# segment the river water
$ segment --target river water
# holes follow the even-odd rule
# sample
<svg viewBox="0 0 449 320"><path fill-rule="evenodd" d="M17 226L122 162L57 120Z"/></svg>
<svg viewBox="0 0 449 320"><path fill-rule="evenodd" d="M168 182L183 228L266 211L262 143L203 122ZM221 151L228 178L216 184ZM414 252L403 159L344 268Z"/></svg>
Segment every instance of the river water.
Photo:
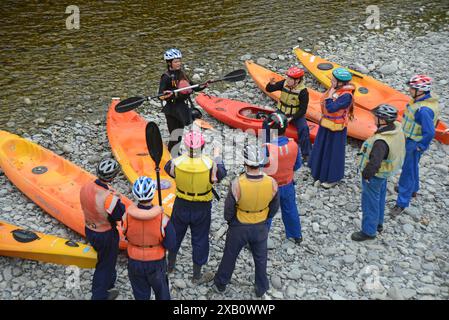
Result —
<svg viewBox="0 0 449 320"><path fill-rule="evenodd" d="M87 118L103 120L110 98L114 96L125 97L138 94L152 94L157 90L159 78L165 67L162 56L166 48L177 47L183 51L184 61L193 73L193 69L198 67L206 69L208 73L224 73L244 64L238 58L247 53L257 57L280 52L298 44L297 37L304 37L304 45L312 46L319 41L324 41L331 34L341 34L346 27L353 31L366 21L368 15L365 10L373 1L191 1L95 1L75 0L71 3L56 1L18 1L2 0L0 6L0 128L20 133L31 131L36 127L36 118L42 120L41 126L70 117L77 119ZM397 20L404 21L413 27L413 21L420 19L430 24L436 32L441 25L448 22L449 4L447 0L435 1L375 1L379 7L381 23L393 27ZM71 30L66 29L66 7L70 4L78 6L80 13L80 28Z"/></svg>

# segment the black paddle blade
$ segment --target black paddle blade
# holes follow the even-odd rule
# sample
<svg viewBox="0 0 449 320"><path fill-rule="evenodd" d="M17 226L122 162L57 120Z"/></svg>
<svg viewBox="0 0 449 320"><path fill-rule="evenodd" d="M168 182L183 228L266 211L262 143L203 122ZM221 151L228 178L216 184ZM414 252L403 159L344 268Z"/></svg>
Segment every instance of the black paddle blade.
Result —
<svg viewBox="0 0 449 320"><path fill-rule="evenodd" d="M146 136L146 142L147 146L150 156L156 164L156 168L158 168L163 154L163 144L160 131L156 123L152 122L148 122L146 126L145 132Z"/></svg>
<svg viewBox="0 0 449 320"><path fill-rule="evenodd" d="M115 107L115 111L118 113L122 113L130 111L140 106L146 99L146 97L130 97L118 103Z"/></svg>
<svg viewBox="0 0 449 320"><path fill-rule="evenodd" d="M222 80L231 82L235 82L244 80L246 77L247 72L243 69L239 69L229 73L222 78Z"/></svg>

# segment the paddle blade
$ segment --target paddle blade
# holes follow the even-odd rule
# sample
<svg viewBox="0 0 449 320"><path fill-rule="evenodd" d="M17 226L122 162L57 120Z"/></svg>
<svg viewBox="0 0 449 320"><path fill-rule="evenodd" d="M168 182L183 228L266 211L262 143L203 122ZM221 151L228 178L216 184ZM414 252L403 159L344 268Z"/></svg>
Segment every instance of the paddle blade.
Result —
<svg viewBox="0 0 449 320"><path fill-rule="evenodd" d="M200 119L196 119L194 122L195 125L203 129L214 130L214 127L208 122L204 120Z"/></svg>
<svg viewBox="0 0 449 320"><path fill-rule="evenodd" d="M160 131L156 123L152 122L148 122L145 129L146 141L147 146L150 156L156 164L156 167L159 167L163 153L163 144Z"/></svg>
<svg viewBox="0 0 449 320"><path fill-rule="evenodd" d="M243 69L238 69L224 76L221 80L232 82L235 82L244 80L246 77L246 71Z"/></svg>
<svg viewBox="0 0 449 320"><path fill-rule="evenodd" d="M140 106L146 99L145 97L130 97L118 103L115 107L115 111L118 113L122 113L130 111Z"/></svg>

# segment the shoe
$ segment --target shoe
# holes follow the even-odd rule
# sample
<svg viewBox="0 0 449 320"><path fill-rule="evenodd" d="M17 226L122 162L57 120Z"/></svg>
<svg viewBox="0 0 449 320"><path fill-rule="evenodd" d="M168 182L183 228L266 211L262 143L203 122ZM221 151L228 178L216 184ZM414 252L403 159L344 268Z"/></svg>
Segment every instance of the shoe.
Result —
<svg viewBox="0 0 449 320"><path fill-rule="evenodd" d="M396 187L395 185L394 190L396 193L399 193L399 189L397 185ZM416 193L418 192L413 192L412 195L413 198L416 198L418 194Z"/></svg>
<svg viewBox="0 0 449 320"><path fill-rule="evenodd" d="M218 284L215 282L214 283L214 287L216 292L219 293L224 293L226 290L226 285L222 285Z"/></svg>
<svg viewBox="0 0 449 320"><path fill-rule="evenodd" d="M176 259L177 255L169 252L168 255L167 271L168 273L172 273L174 270L176 263Z"/></svg>
<svg viewBox="0 0 449 320"><path fill-rule="evenodd" d="M120 292L116 289L110 289L108 292L108 296L107 300L114 300L118 297L119 293Z"/></svg>
<svg viewBox="0 0 449 320"><path fill-rule="evenodd" d="M377 231L378 233L382 233L383 231L383 225L381 224L377 226Z"/></svg>
<svg viewBox="0 0 449 320"><path fill-rule="evenodd" d="M364 233L360 231L361 232L355 232L351 235L351 239L354 241L359 241L372 240L376 238L375 236L371 236L367 235Z"/></svg>
<svg viewBox="0 0 449 320"><path fill-rule="evenodd" d="M405 208L400 207L396 205L390 210L390 216L393 218L395 218L403 212Z"/></svg>
<svg viewBox="0 0 449 320"><path fill-rule="evenodd" d="M321 186L326 189L329 189L334 187L337 183L337 182L330 183L324 182L325 183L321 183Z"/></svg>
<svg viewBox="0 0 449 320"><path fill-rule="evenodd" d="M192 282L198 282L201 278L201 270L202 266L194 263L193 266L193 275Z"/></svg>
<svg viewBox="0 0 449 320"><path fill-rule="evenodd" d="M301 237L297 238L293 238L293 241L296 243L294 244L300 245L302 243L303 239L302 235Z"/></svg>

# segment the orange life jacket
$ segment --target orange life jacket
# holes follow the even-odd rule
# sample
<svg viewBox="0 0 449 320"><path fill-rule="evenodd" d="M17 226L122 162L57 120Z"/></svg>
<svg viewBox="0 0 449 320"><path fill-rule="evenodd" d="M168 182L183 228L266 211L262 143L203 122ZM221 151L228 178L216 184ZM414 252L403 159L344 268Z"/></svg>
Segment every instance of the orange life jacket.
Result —
<svg viewBox="0 0 449 320"><path fill-rule="evenodd" d="M119 197L115 195L113 191L103 188L93 181L86 184L81 188L80 197L81 206L84 214L85 222L86 227L93 231L100 232L108 231L112 229L111 223L108 219L109 216L113 211L119 200Z"/></svg>
<svg viewBox="0 0 449 320"><path fill-rule="evenodd" d="M126 227L124 233L128 241L127 251L130 258L140 261L154 261L163 259L165 255L165 249L162 244L162 242L165 236L165 228L169 220L167 216L163 214L162 210L158 207L154 207L150 209L141 209L134 205L128 207L126 214ZM132 216L144 211L150 214L155 214L148 211L158 210L158 213L156 217L149 220L140 220Z"/></svg>
<svg viewBox="0 0 449 320"><path fill-rule="evenodd" d="M339 110L335 112L329 112L325 106L325 95L322 96L321 101L321 107L322 117L320 121L320 125L333 131L341 131L347 126L350 113L352 116L353 104L353 95L355 88L353 84L348 84L336 90L332 97L333 102L334 101L344 94L350 94L352 98L351 103L347 108Z"/></svg>
<svg viewBox="0 0 449 320"><path fill-rule="evenodd" d="M274 144L270 143L266 145L268 149L269 153L269 166L264 168L264 172L268 175L275 179L279 186L285 185L289 183L293 180L294 172L294 167L297 157L299 151L297 143L293 139L289 139L288 143L282 146L278 146Z"/></svg>

